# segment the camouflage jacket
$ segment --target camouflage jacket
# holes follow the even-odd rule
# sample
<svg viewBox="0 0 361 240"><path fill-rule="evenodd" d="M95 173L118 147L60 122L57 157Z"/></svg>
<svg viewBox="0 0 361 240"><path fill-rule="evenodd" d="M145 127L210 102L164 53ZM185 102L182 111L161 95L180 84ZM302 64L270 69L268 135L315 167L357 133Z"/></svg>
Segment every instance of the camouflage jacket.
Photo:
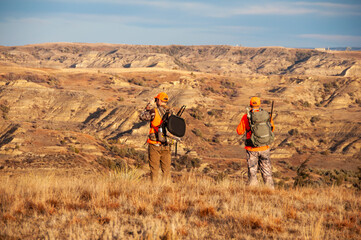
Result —
<svg viewBox="0 0 361 240"><path fill-rule="evenodd" d="M153 121L153 120L155 116L155 108L148 110L144 110L139 116L140 120L143 121ZM162 118L167 111L172 112L170 108L167 106L159 106L157 108Z"/></svg>

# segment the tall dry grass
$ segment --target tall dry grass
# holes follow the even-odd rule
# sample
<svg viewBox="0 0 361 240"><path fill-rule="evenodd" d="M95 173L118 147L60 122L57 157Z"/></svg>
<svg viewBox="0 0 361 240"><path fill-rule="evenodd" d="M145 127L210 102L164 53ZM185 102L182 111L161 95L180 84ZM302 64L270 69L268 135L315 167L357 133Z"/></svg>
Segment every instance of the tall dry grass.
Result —
<svg viewBox="0 0 361 240"><path fill-rule="evenodd" d="M155 185L141 177L141 173L131 170L102 175L82 175L70 177L50 175L31 174L0 177L0 239L359 239L361 231L361 206L360 193L355 190L338 187L330 187L324 188L277 189L273 191L263 187L255 188L248 187L242 182L226 179L222 181L215 181L204 176L197 176L193 173L184 174L173 183L164 183Z"/></svg>

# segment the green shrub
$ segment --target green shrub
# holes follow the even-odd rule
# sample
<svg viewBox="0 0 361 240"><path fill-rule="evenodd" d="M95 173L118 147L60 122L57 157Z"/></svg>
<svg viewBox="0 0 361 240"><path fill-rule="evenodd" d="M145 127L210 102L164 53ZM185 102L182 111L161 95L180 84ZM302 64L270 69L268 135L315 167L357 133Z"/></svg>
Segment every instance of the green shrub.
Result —
<svg viewBox="0 0 361 240"><path fill-rule="evenodd" d="M187 155L184 155L178 158L173 161L172 160L172 164L176 171L180 171L186 168L188 170L190 170L192 168L197 168L201 166L201 160L198 158L193 158Z"/></svg>
<svg viewBox="0 0 361 240"><path fill-rule="evenodd" d="M80 152L80 150L74 146L70 146L68 147L69 151L76 153L77 154L81 153Z"/></svg>
<svg viewBox="0 0 361 240"><path fill-rule="evenodd" d="M10 107L4 104L0 104L0 110L2 113L2 118L6 120L9 118L7 116L10 110Z"/></svg>
<svg viewBox="0 0 361 240"><path fill-rule="evenodd" d="M120 148L114 145L112 145L109 150L113 155L118 156L124 158L124 157L134 159L139 163L145 163L147 159L146 154L140 151L136 151L134 148L130 147L126 147Z"/></svg>
<svg viewBox="0 0 361 240"><path fill-rule="evenodd" d="M102 166L108 169L112 170L123 169L127 167L127 165L123 160L118 158L114 159L112 159L104 157L98 157L96 160L97 164L98 163Z"/></svg>
<svg viewBox="0 0 361 240"><path fill-rule="evenodd" d="M213 177L216 182L221 182L227 179L228 178L228 174L225 172L219 172L218 174Z"/></svg>
<svg viewBox="0 0 361 240"><path fill-rule="evenodd" d="M204 89L207 91L209 91L213 93L218 93L218 91L213 88L214 87L208 86Z"/></svg>
<svg viewBox="0 0 361 240"><path fill-rule="evenodd" d="M223 113L223 109L213 109L207 112L209 114L207 115L214 116L215 118L219 118L222 117Z"/></svg>
<svg viewBox="0 0 361 240"><path fill-rule="evenodd" d="M196 108L192 108L190 114L192 117L198 120L202 120L204 117L203 113L198 107Z"/></svg>
<svg viewBox="0 0 361 240"><path fill-rule="evenodd" d="M295 187L300 187L315 186L317 185L317 181L316 183L312 178L310 174L310 170L307 165L307 164L309 160L305 160L307 161L302 162L300 166L298 167L297 172L297 176L295 177L294 186Z"/></svg>
<svg viewBox="0 0 361 240"><path fill-rule="evenodd" d="M147 162L147 154L141 151L138 151L131 147L117 147L119 146L112 144L108 144L116 142L115 140L108 140L108 143L107 141L103 141L102 144L113 156L118 157L116 156L123 158L130 158L136 160L137 164L138 165L142 165Z"/></svg>
<svg viewBox="0 0 361 240"><path fill-rule="evenodd" d="M212 141L212 142L216 143L220 143L219 136L217 135L215 136L213 136Z"/></svg>
<svg viewBox="0 0 361 240"><path fill-rule="evenodd" d="M318 116L312 116L310 120L311 123L315 123L321 120L322 119Z"/></svg>
<svg viewBox="0 0 361 240"><path fill-rule="evenodd" d="M323 151L321 151L321 154L324 155L329 155L329 151L327 150Z"/></svg>
<svg viewBox="0 0 361 240"><path fill-rule="evenodd" d="M233 82L231 82L227 80L222 80L221 82L221 86L223 86L225 88L231 89L235 87L235 83Z"/></svg>
<svg viewBox="0 0 361 240"><path fill-rule="evenodd" d="M144 81L137 79L131 78L133 79L128 79L128 82L135 85L141 86L145 86L145 85Z"/></svg>
<svg viewBox="0 0 361 240"><path fill-rule="evenodd" d="M355 100L355 103L359 105L357 106L361 106L361 99L359 98Z"/></svg>
<svg viewBox="0 0 361 240"><path fill-rule="evenodd" d="M292 129L289 131L287 132L292 136L297 136L299 133L298 129Z"/></svg>
<svg viewBox="0 0 361 240"><path fill-rule="evenodd" d="M202 134L201 130L197 129L193 129L192 132L197 136L203 138L203 132Z"/></svg>

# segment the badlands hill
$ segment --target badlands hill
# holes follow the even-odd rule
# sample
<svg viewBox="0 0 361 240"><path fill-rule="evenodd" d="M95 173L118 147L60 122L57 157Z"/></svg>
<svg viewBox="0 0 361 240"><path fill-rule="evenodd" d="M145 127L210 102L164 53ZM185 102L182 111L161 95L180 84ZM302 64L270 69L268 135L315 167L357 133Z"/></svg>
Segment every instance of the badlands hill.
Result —
<svg viewBox="0 0 361 240"><path fill-rule="evenodd" d="M237 135L235 130L252 96L261 96L264 109L270 110L271 102L275 101L276 140L272 147L272 157L275 169L282 176L294 176L296 167L306 160L312 168L354 170L361 165L361 93L360 89L361 75L361 52L321 51L306 49L292 49L277 47L251 48L227 46L141 46L105 44L51 43L13 47L0 47L0 171L9 172L31 169L57 169L69 172L102 170L104 163L117 162L120 158L133 163L137 159L144 164L145 142L149 125L138 120L139 113L158 92L165 91L170 95L170 104L176 111L183 105L187 106L184 116L188 125L186 136L178 146L178 154L201 159L203 173L216 175L220 172L233 176L243 176L245 169L245 153L243 149L243 138Z"/></svg>

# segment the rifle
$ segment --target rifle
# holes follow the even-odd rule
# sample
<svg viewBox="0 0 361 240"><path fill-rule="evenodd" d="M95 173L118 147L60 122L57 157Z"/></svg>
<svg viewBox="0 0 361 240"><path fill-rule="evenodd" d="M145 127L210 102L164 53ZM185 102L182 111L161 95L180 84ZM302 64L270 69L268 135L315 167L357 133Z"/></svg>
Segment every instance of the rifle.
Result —
<svg viewBox="0 0 361 240"><path fill-rule="evenodd" d="M183 113L186 107L186 105L183 105L177 113L176 115L179 117L181 117L181 116ZM175 155L177 158L177 145L178 141L176 141L175 146Z"/></svg>
<svg viewBox="0 0 361 240"><path fill-rule="evenodd" d="M186 107L186 105L183 105L180 109L176 115L180 117L181 117L181 116L183 113Z"/></svg>
<svg viewBox="0 0 361 240"><path fill-rule="evenodd" d="M274 105L274 101L272 101L271 111L270 116L270 121L271 129L273 132L273 127L271 123L273 114Z"/></svg>

